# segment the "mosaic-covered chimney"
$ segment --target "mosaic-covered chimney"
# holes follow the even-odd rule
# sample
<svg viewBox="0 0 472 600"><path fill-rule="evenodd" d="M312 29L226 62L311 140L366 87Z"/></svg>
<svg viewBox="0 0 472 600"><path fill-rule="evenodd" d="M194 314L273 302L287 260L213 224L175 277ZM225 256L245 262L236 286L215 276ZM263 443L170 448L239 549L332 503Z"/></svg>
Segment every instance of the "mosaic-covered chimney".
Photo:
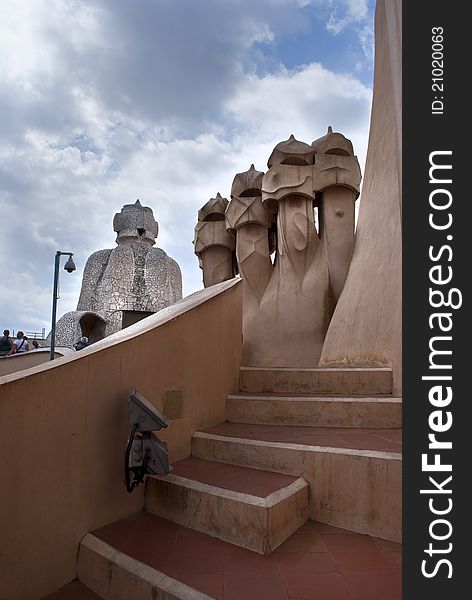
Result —
<svg viewBox="0 0 472 600"><path fill-rule="evenodd" d="M155 247L159 229L151 207L142 206L138 199L134 204L127 204L114 216L113 227L116 235L116 248L100 250L92 254L86 262L77 310L87 310L96 312L106 319L106 336L178 301L182 296L182 281L180 269L177 263L160 248Z"/></svg>

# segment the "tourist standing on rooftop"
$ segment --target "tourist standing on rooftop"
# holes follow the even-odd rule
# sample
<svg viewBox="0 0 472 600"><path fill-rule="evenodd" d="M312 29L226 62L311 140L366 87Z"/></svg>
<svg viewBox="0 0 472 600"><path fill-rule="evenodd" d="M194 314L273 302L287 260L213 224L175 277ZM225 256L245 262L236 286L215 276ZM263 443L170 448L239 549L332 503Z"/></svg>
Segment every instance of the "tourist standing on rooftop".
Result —
<svg viewBox="0 0 472 600"><path fill-rule="evenodd" d="M12 348L13 342L13 341L10 337L10 331L6 329L5 331L4 329L3 335L0 339L0 356L3 356L9 354Z"/></svg>
<svg viewBox="0 0 472 600"><path fill-rule="evenodd" d="M75 344L74 345L74 349L77 351L79 351L85 348L89 345L88 340L89 339L85 336L84 336Z"/></svg>
<svg viewBox="0 0 472 600"><path fill-rule="evenodd" d="M14 340L12 347L9 354L19 353L23 353L29 351L29 345L27 339L22 331L17 331L17 339Z"/></svg>

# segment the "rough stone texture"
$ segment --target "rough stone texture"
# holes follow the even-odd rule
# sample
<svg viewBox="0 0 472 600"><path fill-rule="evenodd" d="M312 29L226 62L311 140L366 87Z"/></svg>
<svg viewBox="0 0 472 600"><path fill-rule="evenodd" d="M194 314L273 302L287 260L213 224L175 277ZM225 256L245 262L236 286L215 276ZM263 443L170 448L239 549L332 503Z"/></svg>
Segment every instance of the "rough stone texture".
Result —
<svg viewBox="0 0 472 600"><path fill-rule="evenodd" d="M107 321L106 336L122 328L123 311L157 312L182 298L181 272L177 263L160 248L153 248L158 232L158 225L150 208L142 206L138 200L134 205L126 205L115 216L113 224L117 235L116 241L118 245L115 249L101 250L92 254L87 261L84 271L82 287L77 309L93 311L105 317Z"/></svg>
<svg viewBox="0 0 472 600"><path fill-rule="evenodd" d="M250 366L293 367L316 367L318 363L331 316L344 284L351 256L354 237L354 205L359 193L360 169L350 141L330 128L327 134L310 145L297 140L292 136L275 147L268 161L269 171L265 174L255 170L253 164L247 172L235 175L232 186L230 203L220 197L209 201L201 211L196 229L195 250L200 259L206 286L216 282L214 275L217 264L222 277L231 278L231 252L235 236L237 266L243 280L243 337L242 364ZM202 252L204 227L212 227L212 236L206 235L205 248L221 250L225 243L225 269L220 268L224 257L213 258L209 264ZM220 225L223 208L226 208L226 229L233 236L225 241ZM318 212L319 228L315 224L315 208Z"/></svg>
<svg viewBox="0 0 472 600"><path fill-rule="evenodd" d="M369 142L355 246L346 282L329 327L323 348L320 365L331 366L393 366L395 394L401 391L401 296L402 292L401 251L401 0L378 0L376 12L376 34L374 92Z"/></svg>
<svg viewBox="0 0 472 600"><path fill-rule="evenodd" d="M68 312L59 319L56 326L56 344L66 347L71 347L83 336L88 337L90 344L123 328L123 311L136 311L146 313L154 313L182 299L182 279L179 265L161 249L153 247L158 234L158 225L154 218L152 209L144 206L137 200L135 204L125 205L120 212L115 215L113 224L116 235L117 248L100 250L90 256L85 266L77 310ZM50 334L46 343L50 344Z"/></svg>
<svg viewBox="0 0 472 600"><path fill-rule="evenodd" d="M61 347L72 348L75 343L83 336L88 337L90 344L104 337L106 326L106 321L104 317L95 312L86 310L69 311L57 321L56 328L55 345ZM45 345L50 347L51 341L51 336L50 332L46 339Z"/></svg>

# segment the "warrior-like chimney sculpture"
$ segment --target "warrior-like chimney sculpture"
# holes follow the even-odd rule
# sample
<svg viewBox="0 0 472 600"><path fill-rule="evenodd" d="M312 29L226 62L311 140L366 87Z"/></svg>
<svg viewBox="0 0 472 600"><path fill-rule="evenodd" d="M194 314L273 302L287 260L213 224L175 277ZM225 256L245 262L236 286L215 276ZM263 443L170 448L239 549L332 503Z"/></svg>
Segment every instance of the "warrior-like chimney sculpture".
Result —
<svg viewBox="0 0 472 600"><path fill-rule="evenodd" d="M334 133L330 127L327 134L309 145L292 137L275 147L268 161L269 170L265 174L255 170L253 164L247 172L237 174L233 182L230 201L225 212L228 241L226 248L229 257L232 247L230 241L234 235L237 266L243 280L243 349L242 364L246 366L295 367L314 367L318 365L327 328L344 285L353 249L355 202L359 194L361 172L351 142L339 133ZM205 286L218 282L206 272L206 263L202 262ZM236 273L228 267L224 278L230 279ZM210 240L205 246L207 252L213 247ZM200 222L195 230L198 241ZM221 241L213 243L221 246Z"/></svg>
<svg viewBox="0 0 472 600"><path fill-rule="evenodd" d="M182 280L179 265L161 249L154 247L158 233L158 224L154 217L152 209L144 206L138 200L133 204L127 204L114 216L113 227L117 235L116 239L117 247L94 252L88 259L84 270L81 291L76 311L67 312L57 323L56 336L56 346L70 346L84 335L93 342L118 331L174 303L182 298Z"/></svg>

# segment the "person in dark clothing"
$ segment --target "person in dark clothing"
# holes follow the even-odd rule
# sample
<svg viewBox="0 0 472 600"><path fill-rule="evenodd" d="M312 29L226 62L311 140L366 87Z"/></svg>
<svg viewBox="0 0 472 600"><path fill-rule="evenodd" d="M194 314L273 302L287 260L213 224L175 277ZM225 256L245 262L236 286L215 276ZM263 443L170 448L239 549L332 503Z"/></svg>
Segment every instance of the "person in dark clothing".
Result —
<svg viewBox="0 0 472 600"><path fill-rule="evenodd" d="M77 351L81 350L85 348L89 345L87 336L86 338L84 335L80 340L80 341L75 344L74 345L74 349Z"/></svg>
<svg viewBox="0 0 472 600"><path fill-rule="evenodd" d="M11 349L12 349L13 341L10 337L10 331L6 329L5 331L4 329L3 335L0 339L0 356L4 356L10 353Z"/></svg>

